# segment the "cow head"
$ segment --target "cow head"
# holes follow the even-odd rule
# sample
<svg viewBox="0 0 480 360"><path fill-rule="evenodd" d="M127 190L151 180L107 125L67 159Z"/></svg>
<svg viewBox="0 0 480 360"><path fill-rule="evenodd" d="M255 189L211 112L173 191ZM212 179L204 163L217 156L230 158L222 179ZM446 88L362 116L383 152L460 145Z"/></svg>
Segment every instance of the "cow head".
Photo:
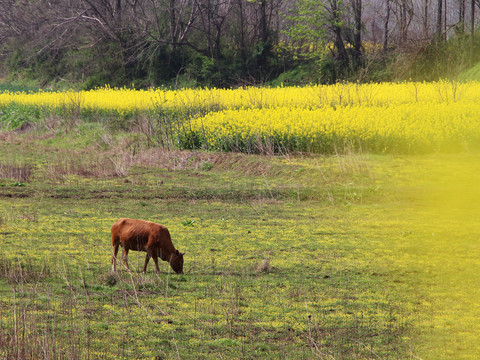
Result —
<svg viewBox="0 0 480 360"><path fill-rule="evenodd" d="M186 253L181 253L177 250L175 250L175 251L172 255L170 260L170 264L173 270L178 274L183 274L183 268L184 260L183 255Z"/></svg>

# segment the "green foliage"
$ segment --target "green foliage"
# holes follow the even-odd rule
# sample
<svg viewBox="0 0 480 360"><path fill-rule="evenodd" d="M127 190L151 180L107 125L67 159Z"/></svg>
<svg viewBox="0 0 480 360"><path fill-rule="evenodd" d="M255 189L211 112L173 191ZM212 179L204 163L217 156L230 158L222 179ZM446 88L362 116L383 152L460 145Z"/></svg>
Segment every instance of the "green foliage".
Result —
<svg viewBox="0 0 480 360"><path fill-rule="evenodd" d="M200 164L200 169L203 171L209 171L213 169L214 165L214 163L209 161L205 161Z"/></svg>
<svg viewBox="0 0 480 360"><path fill-rule="evenodd" d="M445 41L441 40L431 42L406 54L401 54L397 60L393 65L394 72L403 78L422 81L432 81L444 78L451 79L456 79L462 71L467 69L480 58L480 49L479 45L480 34L476 33L472 43L470 35L464 34L460 34Z"/></svg>
<svg viewBox="0 0 480 360"><path fill-rule="evenodd" d="M458 79L462 81L480 81L480 63L478 63L474 65L474 66L463 71L459 74Z"/></svg>
<svg viewBox="0 0 480 360"><path fill-rule="evenodd" d="M236 52L231 49L226 48L219 58L215 58L202 55L196 55L190 58L185 71L186 78L194 81L196 85L211 87L230 87L236 84L244 78L248 81L263 82L269 74L276 71L275 65L275 61L272 60L274 56L271 51L271 46L267 44L258 43L249 55L247 59L243 60L237 56Z"/></svg>
<svg viewBox="0 0 480 360"><path fill-rule="evenodd" d="M1 106L0 107L0 128L12 129L16 129L20 127L25 123L29 123L31 124L35 123L40 119L46 117L46 111L40 107L36 106L26 106L13 103Z"/></svg>
<svg viewBox="0 0 480 360"><path fill-rule="evenodd" d="M33 92L37 92L41 90L40 87L33 84L29 84L18 82L13 81L13 82L4 83L0 83L0 93L3 92L8 92L12 93L21 92L29 93ZM42 91L48 91L48 89L46 90L42 89Z"/></svg>
<svg viewBox="0 0 480 360"><path fill-rule="evenodd" d="M326 57L326 58L319 62L320 71L322 82L322 83L333 84L339 79L339 75L340 71L338 63L331 57Z"/></svg>
<svg viewBox="0 0 480 360"><path fill-rule="evenodd" d="M296 6L291 10L291 14L285 17L289 24L283 32L289 37L289 42L282 45L288 48L298 57L305 57L316 60L320 60L325 56L326 50L327 34L324 27L325 23L325 17L323 5L319 2L315 0L303 0L296 2Z"/></svg>
<svg viewBox="0 0 480 360"><path fill-rule="evenodd" d="M194 227L195 225L195 220L189 219L190 220L186 220L182 221L182 225L189 227Z"/></svg>
<svg viewBox="0 0 480 360"><path fill-rule="evenodd" d="M220 61L213 58L201 55L195 58L189 65L187 70L190 75L197 74L197 78L199 82L208 86L214 86L221 81L228 81L228 75L226 78L222 73L222 69Z"/></svg>
<svg viewBox="0 0 480 360"><path fill-rule="evenodd" d="M148 66L146 70L146 78L151 85L169 84L172 80L177 78L180 73L181 75L185 60L189 57L188 51L173 50L165 47L161 47L154 50L152 54L148 54L148 58L144 60L140 59L138 66L141 67L141 62L144 61ZM136 76L140 77L141 73Z"/></svg>
<svg viewBox="0 0 480 360"><path fill-rule="evenodd" d="M320 83L318 69L317 65L313 62L303 62L292 68L282 73L277 77L270 81L266 84L273 87L282 86L301 86L313 84Z"/></svg>
<svg viewBox="0 0 480 360"><path fill-rule="evenodd" d="M126 84L130 84L132 79L128 75L122 59L122 50L117 44L109 42L101 43L94 47L89 49L78 51L73 51L75 60L78 56L82 60L72 64L72 72L76 72L78 75L73 77L78 81L83 79L83 88L86 90L104 86L107 84L111 86L122 86Z"/></svg>

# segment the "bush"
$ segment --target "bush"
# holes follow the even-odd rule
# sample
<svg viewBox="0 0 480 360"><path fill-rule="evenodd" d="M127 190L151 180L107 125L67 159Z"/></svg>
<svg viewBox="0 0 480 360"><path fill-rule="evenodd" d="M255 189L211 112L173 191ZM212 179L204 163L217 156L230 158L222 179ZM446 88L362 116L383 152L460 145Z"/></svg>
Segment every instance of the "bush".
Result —
<svg viewBox="0 0 480 360"><path fill-rule="evenodd" d="M393 71L400 79L410 79L418 81L435 81L443 78L450 79L457 79L460 73L480 59L480 35L476 33L473 41L474 47L471 49L471 36L464 34L459 35L448 39L447 41L433 41L413 47L407 51L400 54L393 65Z"/></svg>

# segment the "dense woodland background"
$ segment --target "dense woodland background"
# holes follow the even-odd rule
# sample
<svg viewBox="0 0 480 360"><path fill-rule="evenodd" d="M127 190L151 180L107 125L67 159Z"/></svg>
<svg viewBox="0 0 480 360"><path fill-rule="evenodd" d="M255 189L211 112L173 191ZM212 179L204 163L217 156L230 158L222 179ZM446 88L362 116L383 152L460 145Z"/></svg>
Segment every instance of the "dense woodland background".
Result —
<svg viewBox="0 0 480 360"><path fill-rule="evenodd" d="M88 89L103 85L144 87L157 86L181 87L204 86L228 87L261 84L331 83L343 80L355 81L434 80L440 78L456 78L480 59L480 37L476 32L480 23L480 0L177 0L0 0L0 67L3 80L32 82L44 87L72 87Z"/></svg>

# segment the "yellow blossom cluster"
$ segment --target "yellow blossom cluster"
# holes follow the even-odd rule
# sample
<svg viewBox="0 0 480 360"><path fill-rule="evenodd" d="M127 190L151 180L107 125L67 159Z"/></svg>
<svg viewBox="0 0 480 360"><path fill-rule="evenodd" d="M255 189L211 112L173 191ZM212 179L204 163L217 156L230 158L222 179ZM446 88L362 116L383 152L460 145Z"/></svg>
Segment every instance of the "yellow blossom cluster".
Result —
<svg viewBox="0 0 480 360"><path fill-rule="evenodd" d="M361 147L374 152L392 152L413 153L437 151L454 151L462 149L476 147L480 139L480 104L468 101L451 103L410 103L385 106L362 106L330 107L311 109L288 107L236 110L228 110L210 113L203 117L192 120L190 130L190 139L196 136L196 141L207 145L209 149L244 151L256 151L260 145L270 145L272 151L291 150L317 152L342 151L345 146Z"/></svg>
<svg viewBox="0 0 480 360"><path fill-rule="evenodd" d="M0 92L0 106L12 103L40 106L52 109L72 105L87 109L121 111L139 111L155 109L159 107L168 109L179 108L231 109L254 108L295 107L309 108L365 105L385 106L412 103L447 103L459 101L480 102L480 83L475 82L465 83L442 81L430 83L409 82L401 83L372 83L368 84L340 83L333 85L315 85L303 87L260 88L254 87L231 89L193 89L171 90L158 89L140 90L105 87L87 91L73 91L57 92L43 91L31 93L19 92Z"/></svg>
<svg viewBox="0 0 480 360"><path fill-rule="evenodd" d="M254 152L267 148L273 151L287 150L325 152L337 151L345 145L358 147L377 152L419 152L456 149L475 146L478 142L478 113L480 101L480 83L475 82L463 83L448 81L437 82L373 83L368 84L340 83L333 85L315 85L303 87L216 89L194 89L172 90L159 89L141 90L105 87L89 91L81 91L22 93L0 93L0 108L13 103L23 106L32 106L51 111L74 108L77 113L91 113L106 112L122 116L149 113L173 112L175 123L185 125L174 129L179 146Z"/></svg>

